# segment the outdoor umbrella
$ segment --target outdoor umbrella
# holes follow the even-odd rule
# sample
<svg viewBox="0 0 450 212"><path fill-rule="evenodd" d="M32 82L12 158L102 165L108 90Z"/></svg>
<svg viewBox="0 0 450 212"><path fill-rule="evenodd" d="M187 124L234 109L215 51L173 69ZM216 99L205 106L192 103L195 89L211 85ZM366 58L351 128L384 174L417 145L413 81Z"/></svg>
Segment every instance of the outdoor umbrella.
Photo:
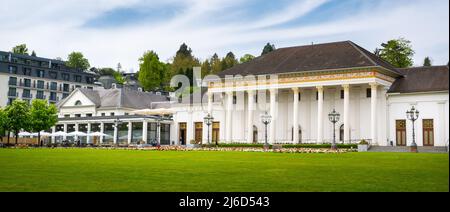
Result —
<svg viewBox="0 0 450 212"><path fill-rule="evenodd" d="M61 136L65 136L68 134L62 131L57 131L59 132L56 132L50 135L57 137Z"/></svg>
<svg viewBox="0 0 450 212"><path fill-rule="evenodd" d="M166 108L160 108L158 109L148 109L138 110L131 112L133 113L141 115L170 115L174 114L174 111L172 109Z"/></svg>
<svg viewBox="0 0 450 212"><path fill-rule="evenodd" d="M22 136L31 136L32 134L28 132L21 132L17 135Z"/></svg>
<svg viewBox="0 0 450 212"><path fill-rule="evenodd" d="M76 136L80 137L87 136L87 134L83 132L77 131L73 131L75 132L68 133L67 136Z"/></svg>
<svg viewBox="0 0 450 212"><path fill-rule="evenodd" d="M99 132L95 132L87 134L90 136L100 136L98 137L103 136L107 136L109 135Z"/></svg>
<svg viewBox="0 0 450 212"><path fill-rule="evenodd" d="M46 137L54 135L52 134L47 132L41 131L40 134L42 137ZM38 136L38 133L32 133L31 136Z"/></svg>

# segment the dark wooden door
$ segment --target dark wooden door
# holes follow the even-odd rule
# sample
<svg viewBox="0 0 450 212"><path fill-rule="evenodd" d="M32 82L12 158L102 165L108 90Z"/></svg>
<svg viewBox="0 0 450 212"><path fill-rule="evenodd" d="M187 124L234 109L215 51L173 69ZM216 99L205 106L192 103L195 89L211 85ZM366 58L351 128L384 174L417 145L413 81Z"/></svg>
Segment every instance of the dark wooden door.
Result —
<svg viewBox="0 0 450 212"><path fill-rule="evenodd" d="M213 122L212 135L212 143L214 144L219 142L220 130L220 122Z"/></svg>
<svg viewBox="0 0 450 212"><path fill-rule="evenodd" d="M179 123L179 144L182 145L186 145L186 132L187 132L186 130L187 124L185 123Z"/></svg>
<svg viewBox="0 0 450 212"><path fill-rule="evenodd" d="M434 146L434 120L432 119L424 119L423 122L423 145L426 146Z"/></svg>
<svg viewBox="0 0 450 212"><path fill-rule="evenodd" d="M407 145L406 134L406 120L396 120L396 142L397 146L405 146Z"/></svg>

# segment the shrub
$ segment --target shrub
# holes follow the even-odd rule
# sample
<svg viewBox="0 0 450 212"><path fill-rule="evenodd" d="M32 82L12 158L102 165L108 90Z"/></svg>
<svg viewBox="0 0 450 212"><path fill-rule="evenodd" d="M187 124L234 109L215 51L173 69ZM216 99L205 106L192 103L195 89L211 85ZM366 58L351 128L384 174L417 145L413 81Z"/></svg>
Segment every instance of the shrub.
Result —
<svg viewBox="0 0 450 212"><path fill-rule="evenodd" d="M368 145L369 143L365 140L363 140L358 144L363 145Z"/></svg>

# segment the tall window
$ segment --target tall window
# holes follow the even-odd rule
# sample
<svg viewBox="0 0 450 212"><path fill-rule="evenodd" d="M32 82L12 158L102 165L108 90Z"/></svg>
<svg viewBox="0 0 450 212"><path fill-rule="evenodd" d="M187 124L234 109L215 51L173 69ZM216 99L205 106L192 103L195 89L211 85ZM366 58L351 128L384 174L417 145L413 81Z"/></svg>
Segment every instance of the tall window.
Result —
<svg viewBox="0 0 450 212"><path fill-rule="evenodd" d="M22 93L22 97L25 98L31 98L31 93L29 89L24 89Z"/></svg>
<svg viewBox="0 0 450 212"><path fill-rule="evenodd" d="M49 72L49 74L50 78L55 79L57 79L57 72L51 71L53 72Z"/></svg>
<svg viewBox="0 0 450 212"><path fill-rule="evenodd" d="M44 81L40 80L38 80L37 83L37 88L40 89L44 89Z"/></svg>
<svg viewBox="0 0 450 212"><path fill-rule="evenodd" d="M57 100L57 96L56 92L50 92L50 99L48 100L56 102Z"/></svg>
<svg viewBox="0 0 450 212"><path fill-rule="evenodd" d="M12 74L17 74L17 66L9 66L8 69L9 69L9 73Z"/></svg>
<svg viewBox="0 0 450 212"><path fill-rule="evenodd" d="M44 92L42 91L37 91L36 96L37 99L45 99Z"/></svg>
<svg viewBox="0 0 450 212"><path fill-rule="evenodd" d="M70 85L68 84L63 84L63 92L70 92Z"/></svg>
<svg viewBox="0 0 450 212"><path fill-rule="evenodd" d="M371 98L372 97L372 93L371 88L367 88L366 91L366 96L367 98Z"/></svg>
<svg viewBox="0 0 450 212"><path fill-rule="evenodd" d="M341 90L340 93L340 98L343 99L345 98L345 94L344 90Z"/></svg>
<svg viewBox="0 0 450 212"><path fill-rule="evenodd" d="M423 145L426 146L434 146L434 120L432 119L424 119L423 122Z"/></svg>
<svg viewBox="0 0 450 212"><path fill-rule="evenodd" d="M62 76L63 80L68 81L70 80L70 75L65 73L64 73L60 76Z"/></svg>
<svg viewBox="0 0 450 212"><path fill-rule="evenodd" d="M10 77L9 80L9 85L11 85L16 86L17 84L17 78L15 77Z"/></svg>
<svg viewBox="0 0 450 212"><path fill-rule="evenodd" d="M201 144L202 143L203 131L203 123L201 122L196 122L195 125L195 140L197 144Z"/></svg>
<svg viewBox="0 0 450 212"><path fill-rule="evenodd" d="M24 87L31 87L31 79L24 79Z"/></svg>
<svg viewBox="0 0 450 212"><path fill-rule="evenodd" d="M14 88L10 87L8 92L8 96L11 97L17 97L17 93L16 88Z"/></svg>
<svg viewBox="0 0 450 212"><path fill-rule="evenodd" d="M57 82L51 82L50 87L51 90L56 91L57 89Z"/></svg>
<svg viewBox="0 0 450 212"><path fill-rule="evenodd" d="M29 76L31 76L31 68L23 67L23 74Z"/></svg>
<svg viewBox="0 0 450 212"><path fill-rule="evenodd" d="M75 75L74 77L76 82L81 82L82 81L82 77L78 75Z"/></svg>
<svg viewBox="0 0 450 212"><path fill-rule="evenodd" d="M38 77L43 78L44 76L44 70L38 70L40 69L36 70L37 76Z"/></svg>

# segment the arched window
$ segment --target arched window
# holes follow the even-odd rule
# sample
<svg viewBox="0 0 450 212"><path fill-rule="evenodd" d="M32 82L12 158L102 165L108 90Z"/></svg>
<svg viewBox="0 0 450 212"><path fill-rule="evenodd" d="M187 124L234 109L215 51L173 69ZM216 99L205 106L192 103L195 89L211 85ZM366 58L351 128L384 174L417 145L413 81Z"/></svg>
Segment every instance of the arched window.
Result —
<svg viewBox="0 0 450 212"><path fill-rule="evenodd" d="M75 106L79 106L83 104L82 103L80 100L78 100L75 102Z"/></svg>

